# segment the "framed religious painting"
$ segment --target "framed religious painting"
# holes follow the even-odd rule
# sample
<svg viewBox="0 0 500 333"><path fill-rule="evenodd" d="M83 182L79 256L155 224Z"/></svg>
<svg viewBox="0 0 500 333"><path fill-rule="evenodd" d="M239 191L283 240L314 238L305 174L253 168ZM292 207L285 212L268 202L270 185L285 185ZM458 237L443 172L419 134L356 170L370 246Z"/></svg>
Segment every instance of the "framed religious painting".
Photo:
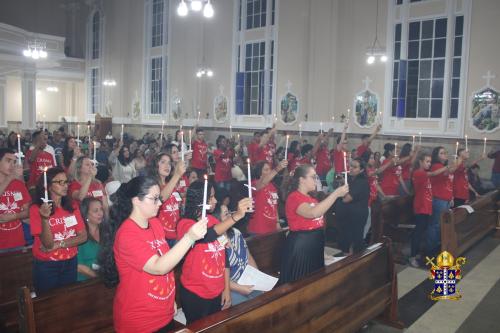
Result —
<svg viewBox="0 0 500 333"><path fill-rule="evenodd" d="M214 118L216 122L221 123L226 122L228 119L228 100L226 96L222 95L219 95L214 98L213 106L214 114Z"/></svg>
<svg viewBox="0 0 500 333"><path fill-rule="evenodd" d="M280 106L280 118L282 122L289 125L295 123L298 118L299 108L299 101L297 97L289 90L281 99Z"/></svg>
<svg viewBox="0 0 500 333"><path fill-rule="evenodd" d="M356 94L354 102L354 120L356 124L360 127L365 128L370 128L375 124L377 120L378 104L379 100L378 95L374 93L367 89Z"/></svg>
<svg viewBox="0 0 500 333"><path fill-rule="evenodd" d="M172 98L171 105L171 114L172 118L176 121L180 120L182 116L182 101L180 97L176 95L175 94Z"/></svg>
<svg viewBox="0 0 500 333"><path fill-rule="evenodd" d="M500 98L499 93L491 87L487 87L475 92L472 98L472 107L470 120L473 128L481 132L493 132L499 128L500 118Z"/></svg>

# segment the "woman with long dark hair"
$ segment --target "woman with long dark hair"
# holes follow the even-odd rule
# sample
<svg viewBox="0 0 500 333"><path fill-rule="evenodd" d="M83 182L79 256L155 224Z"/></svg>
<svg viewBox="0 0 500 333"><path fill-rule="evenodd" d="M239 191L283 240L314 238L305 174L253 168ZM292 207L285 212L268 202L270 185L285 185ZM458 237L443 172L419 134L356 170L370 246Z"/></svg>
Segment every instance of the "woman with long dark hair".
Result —
<svg viewBox="0 0 500 333"><path fill-rule="evenodd" d="M296 140L295 140L291 142L291 143L287 153L288 167L288 171L290 172L294 171L298 164L301 158L301 153L300 155L301 147L300 142Z"/></svg>
<svg viewBox="0 0 500 333"><path fill-rule="evenodd" d="M70 136L66 138L63 146L62 153L59 157L58 164L66 171L68 175L72 175L77 158L83 156L80 148L77 144L75 138Z"/></svg>
<svg viewBox="0 0 500 333"><path fill-rule="evenodd" d="M225 253L225 246L227 239L224 234L227 230L244 217L246 212L252 209L252 199L245 198L239 201L237 211L222 221L209 214L207 216L208 222L206 235L200 240L195 245L188 253L183 265L181 278L180 293L182 308L188 323L189 323L220 310L222 304L222 309L228 308L231 304L229 267ZM208 185L207 198L207 203L203 203L204 191L204 181L195 181L187 190L185 213L183 217L179 222L177 227L178 239L182 238L189 229L202 215L202 204L210 205L209 212L213 211L217 202L213 184Z"/></svg>
<svg viewBox="0 0 500 333"><path fill-rule="evenodd" d="M87 241L78 246L78 256L77 254L78 264L77 268L78 272L78 281L82 281L91 278L96 278L98 269L97 258L98 252L100 248L100 229L105 215L102 201L93 197L85 197L81 203L80 206L81 215L84 221L87 233Z"/></svg>
<svg viewBox="0 0 500 333"><path fill-rule="evenodd" d="M206 218L193 223L172 249L165 240L165 234L160 221L155 217L161 204L160 188L155 178L139 176L129 182L122 184L116 193L110 213L110 221L103 226L101 238L101 251L99 255L100 274L107 286L117 286L113 307L114 327L117 332L140 332L167 331L173 328L175 285L173 269L196 241L206 234Z"/></svg>
<svg viewBox="0 0 500 333"><path fill-rule="evenodd" d="M131 154L128 146L123 145L123 144L120 140L116 149L112 151L108 159L112 167L113 178L121 183L125 183L135 177L137 173L134 166L132 162Z"/></svg>
<svg viewBox="0 0 500 333"><path fill-rule="evenodd" d="M44 203L42 199L45 195L44 180L43 176L38 180L34 202L30 209L30 221L31 233L35 238L33 246L33 282L36 292L44 292L54 288L70 284L77 281L77 259L78 245L86 241L87 233L79 210L73 208L70 196L68 194L68 180L66 174L62 168L57 167L47 170L47 189L50 202Z"/></svg>
<svg viewBox="0 0 500 333"><path fill-rule="evenodd" d="M281 284L295 281L319 269L324 266L324 224L323 215L334 203L339 198L347 194L349 189L348 185L341 186L320 202L308 194L316 189L316 185L317 175L314 168L310 165L301 165L295 171L293 176L290 181L288 195L286 202L286 214L290 230L286 240L283 252L279 282Z"/></svg>

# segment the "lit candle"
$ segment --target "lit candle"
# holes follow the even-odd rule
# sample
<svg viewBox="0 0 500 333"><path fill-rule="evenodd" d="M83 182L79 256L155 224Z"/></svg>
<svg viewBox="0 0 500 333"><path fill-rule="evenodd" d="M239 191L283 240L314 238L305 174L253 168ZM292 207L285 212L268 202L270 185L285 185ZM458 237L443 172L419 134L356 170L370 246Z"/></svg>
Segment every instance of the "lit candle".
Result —
<svg viewBox="0 0 500 333"><path fill-rule="evenodd" d="M347 109L347 114L348 112L347 117L347 119L349 123L350 117L350 109Z"/></svg>
<svg viewBox="0 0 500 333"><path fill-rule="evenodd" d="M240 135L238 132L237 137L237 141L239 144L240 140Z"/></svg>
<svg viewBox="0 0 500 333"><path fill-rule="evenodd" d="M320 122L320 133L323 133L323 122Z"/></svg>
<svg viewBox="0 0 500 333"><path fill-rule="evenodd" d="M97 149L96 145L96 141L93 141L94 155L93 154L94 158L94 162L95 162L97 161L96 156L96 147Z"/></svg>
<svg viewBox="0 0 500 333"><path fill-rule="evenodd" d="M121 142L123 142L124 132L124 124L122 124L121 127L121 133L120 138Z"/></svg>
<svg viewBox="0 0 500 333"><path fill-rule="evenodd" d="M17 134L18 151L18 164L21 165L22 165L22 161L21 159L22 155L21 146L20 138L20 134Z"/></svg>
<svg viewBox="0 0 500 333"><path fill-rule="evenodd" d="M398 146L397 142L395 143L394 156L397 157L398 156L397 151L397 146Z"/></svg>
<svg viewBox="0 0 500 333"><path fill-rule="evenodd" d="M465 149L468 153L468 137L469 136L465 135Z"/></svg>
<svg viewBox="0 0 500 333"><path fill-rule="evenodd" d="M163 119L162 124L160 136L160 147L163 146L163 139L164 125L165 121Z"/></svg>
<svg viewBox="0 0 500 333"><path fill-rule="evenodd" d="M419 132L419 144L421 147L422 143L422 132Z"/></svg>
<svg viewBox="0 0 500 333"><path fill-rule="evenodd" d="M299 126L299 137L302 138L302 123L300 123Z"/></svg>
<svg viewBox="0 0 500 333"><path fill-rule="evenodd" d="M184 136L183 131L180 132L181 138L181 143L180 141L181 149L181 159L184 163L184 155L185 151L184 146Z"/></svg>
<svg viewBox="0 0 500 333"><path fill-rule="evenodd" d="M344 165L344 169L345 183L347 186L347 154L344 150L343 155Z"/></svg>
<svg viewBox="0 0 500 333"><path fill-rule="evenodd" d="M77 141L76 139L77 143L78 148L80 145L80 126L78 123L77 128Z"/></svg>
<svg viewBox="0 0 500 333"><path fill-rule="evenodd" d="M483 155L486 155L486 147L487 139L485 136L484 140L483 149Z"/></svg>
<svg viewBox="0 0 500 333"><path fill-rule="evenodd" d="M379 123L382 123L382 111L380 111L379 114Z"/></svg>
<svg viewBox="0 0 500 333"><path fill-rule="evenodd" d="M48 195L47 178L47 173L48 167L45 167L44 170L44 190L45 188L44 195L44 201L47 202L48 202Z"/></svg>
<svg viewBox="0 0 500 333"><path fill-rule="evenodd" d="M87 125L87 133L90 139L90 125Z"/></svg>
<svg viewBox="0 0 500 333"><path fill-rule="evenodd" d="M284 159L287 160L288 145L289 141L289 135L287 135L286 138L285 151L285 155Z"/></svg>
<svg viewBox="0 0 500 333"><path fill-rule="evenodd" d="M199 110L198 113L197 123L199 123L201 115L201 113Z"/></svg>
<svg viewBox="0 0 500 333"><path fill-rule="evenodd" d="M412 148L414 151L415 147L415 135L413 135L412 138Z"/></svg>
<svg viewBox="0 0 500 333"><path fill-rule="evenodd" d="M189 150L192 150L192 131L190 128L189 133Z"/></svg>
<svg viewBox="0 0 500 333"><path fill-rule="evenodd" d="M205 218L206 216L207 197L208 179L208 178L206 174L204 176L204 191L203 195L202 212L202 218Z"/></svg>
<svg viewBox="0 0 500 333"><path fill-rule="evenodd" d="M232 131L232 127L233 126L229 125L229 129L230 133L229 134L230 138L231 138L233 134Z"/></svg>
<svg viewBox="0 0 500 333"><path fill-rule="evenodd" d="M248 181L248 196L251 200L252 196L252 192L251 177L251 171L250 160L251 159L247 158L247 171L248 177L247 175Z"/></svg>
<svg viewBox="0 0 500 333"><path fill-rule="evenodd" d="M457 140L456 144L456 148L455 159L458 158L458 153L459 143Z"/></svg>

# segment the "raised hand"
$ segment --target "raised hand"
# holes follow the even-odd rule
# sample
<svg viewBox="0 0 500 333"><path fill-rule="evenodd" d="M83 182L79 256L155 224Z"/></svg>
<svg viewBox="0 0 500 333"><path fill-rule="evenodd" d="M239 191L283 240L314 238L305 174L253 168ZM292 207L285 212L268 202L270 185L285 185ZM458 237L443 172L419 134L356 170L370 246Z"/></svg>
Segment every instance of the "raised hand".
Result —
<svg viewBox="0 0 500 333"><path fill-rule="evenodd" d="M193 225L192 225L188 231L188 236L192 241L196 241L203 238L205 235L207 231L207 226L208 220L206 217L201 219Z"/></svg>

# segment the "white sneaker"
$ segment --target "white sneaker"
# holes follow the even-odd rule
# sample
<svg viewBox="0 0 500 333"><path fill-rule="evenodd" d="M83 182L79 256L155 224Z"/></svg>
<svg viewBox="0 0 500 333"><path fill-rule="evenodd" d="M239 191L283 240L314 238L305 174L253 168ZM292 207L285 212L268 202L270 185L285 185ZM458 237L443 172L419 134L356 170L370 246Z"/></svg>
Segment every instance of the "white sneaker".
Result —
<svg viewBox="0 0 500 333"><path fill-rule="evenodd" d="M415 258L417 257L410 257L409 260L410 267L411 266L415 268L419 268L420 266L417 259Z"/></svg>

